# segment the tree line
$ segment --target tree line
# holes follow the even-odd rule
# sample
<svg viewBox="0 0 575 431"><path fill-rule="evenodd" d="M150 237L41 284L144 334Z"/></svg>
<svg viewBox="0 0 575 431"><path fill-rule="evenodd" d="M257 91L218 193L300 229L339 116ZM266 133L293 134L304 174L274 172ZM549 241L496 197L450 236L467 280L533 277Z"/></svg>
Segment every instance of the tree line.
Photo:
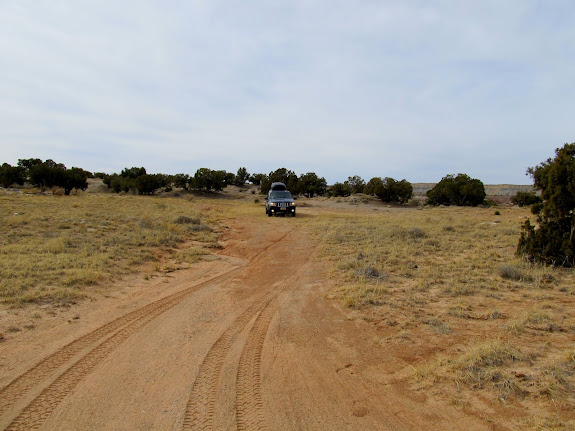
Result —
<svg viewBox="0 0 575 431"><path fill-rule="evenodd" d="M29 159L19 159L18 163L15 167L7 163L3 163L0 167L0 184L6 188L14 184L23 185L27 182L28 183L39 188L43 191L49 188L56 187L62 187L67 196L73 189L84 190L88 187L87 178L91 176L91 173L80 168L74 167L68 169L64 164L56 162L50 159L43 161L37 158L31 158Z"/></svg>
<svg viewBox="0 0 575 431"><path fill-rule="evenodd" d="M284 168L280 168L267 174L259 173L249 173L245 167L240 167L235 174L224 170L214 170L200 167L193 175L182 173L173 175L159 174L149 174L144 167L125 168L119 173L110 174L90 172L76 167L67 170L64 164L51 160L31 159L19 159L17 166L4 163L0 168L0 185L7 188L15 184L22 185L26 182L38 187L43 191L52 187L62 187L67 195L73 190L86 190L88 178L99 177L115 193L123 192L144 195L150 195L160 191L171 191L174 187L190 191L215 192L221 191L229 185L242 186L249 182L259 187L260 193L267 194L273 182L283 182L293 194L309 197L320 196L343 197L361 193L376 196L384 202L403 204L408 202L413 196L413 187L406 179L398 180L388 177L374 177L367 182L357 175L350 177L345 181L328 186L327 181L312 171L298 176L294 171ZM432 189L427 193L429 205L468 205L475 206L483 203L485 196L483 183L464 174L446 176Z"/></svg>
<svg viewBox="0 0 575 431"><path fill-rule="evenodd" d="M167 175L161 174L148 174L143 167L124 168L119 174L92 173L76 167L69 168L52 160L30 159L19 159L16 167L4 162L0 167L0 185L6 188L16 184L21 186L28 183L43 190L53 187L62 187L67 196L73 189L84 190L88 187L87 178L99 176L112 191L152 194L161 189L168 191L175 187L186 190L219 191L231 184L242 186L248 181L258 186L263 194L268 192L273 182L283 182L292 193L308 196L347 196L360 193L376 196L385 202L407 203L413 194L413 186L407 181L376 177L366 182L359 176L352 176L342 183L337 182L329 188L325 179L312 172L298 176L291 170L281 168L266 174L249 174L245 167L238 168L237 174L200 167L193 176L186 174ZM556 149L554 158L528 169L527 173L532 177L539 194L519 192L511 200L519 206L530 205L531 211L536 217L536 226L528 219L522 227L516 254L530 261L546 264L575 267L575 142ZM485 202L485 187L481 181L460 173L443 177L427 194L427 205L441 205L476 206Z"/></svg>

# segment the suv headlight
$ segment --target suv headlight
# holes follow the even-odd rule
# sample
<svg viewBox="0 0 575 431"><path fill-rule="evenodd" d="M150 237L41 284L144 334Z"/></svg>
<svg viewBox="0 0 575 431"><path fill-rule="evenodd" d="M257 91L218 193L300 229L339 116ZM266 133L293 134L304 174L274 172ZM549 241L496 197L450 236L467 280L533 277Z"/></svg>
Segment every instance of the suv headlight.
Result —
<svg viewBox="0 0 575 431"><path fill-rule="evenodd" d="M272 206L276 206L276 203L272 202L270 202L269 205Z"/></svg>
<svg viewBox="0 0 575 431"><path fill-rule="evenodd" d="M297 204L295 202L291 202L290 205L290 206L294 206Z"/></svg>

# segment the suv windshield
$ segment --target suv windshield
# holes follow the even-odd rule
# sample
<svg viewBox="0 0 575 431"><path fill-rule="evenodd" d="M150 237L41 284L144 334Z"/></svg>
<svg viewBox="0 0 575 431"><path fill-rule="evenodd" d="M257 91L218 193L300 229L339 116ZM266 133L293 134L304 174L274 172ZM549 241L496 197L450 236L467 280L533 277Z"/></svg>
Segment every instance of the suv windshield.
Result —
<svg viewBox="0 0 575 431"><path fill-rule="evenodd" d="M290 192L288 191L271 191L269 197L273 199L292 199L292 196Z"/></svg>

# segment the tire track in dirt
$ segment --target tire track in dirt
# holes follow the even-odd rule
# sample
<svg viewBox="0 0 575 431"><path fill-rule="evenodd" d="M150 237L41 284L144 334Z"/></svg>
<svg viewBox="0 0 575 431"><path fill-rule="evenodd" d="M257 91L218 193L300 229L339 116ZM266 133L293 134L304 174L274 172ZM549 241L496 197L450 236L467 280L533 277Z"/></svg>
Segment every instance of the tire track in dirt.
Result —
<svg viewBox="0 0 575 431"><path fill-rule="evenodd" d="M58 370L83 351L92 348L64 371L27 406L18 415L4 430L25 430L38 428L58 406L91 371L117 347L124 341L152 320L175 306L187 296L208 285L229 279L244 266L229 271L199 284L167 296L118 318L83 336L64 346L15 379L0 390L0 416L3 415L21 399L43 382L54 377ZM293 228L277 240L261 250L250 259L248 264L256 262L272 247L284 240L293 230ZM246 312L244 328L247 324L265 305L258 304L249 308ZM234 334L231 340L235 339L238 334ZM98 342L102 343L94 347Z"/></svg>
<svg viewBox="0 0 575 431"><path fill-rule="evenodd" d="M299 270L282 281L283 287L270 290L261 300L244 311L220 337L213 345L201 364L192 388L190 398L187 404L183 424L183 430L214 430L214 426L216 402L223 367L234 342L255 316L256 321L250 330L247 340L243 348L237 373L236 402L236 416L238 430L255 429L259 430L266 429L261 392L261 383L260 368L263 345L269 325L276 309L271 305L285 288L291 284L291 280L298 274ZM282 242L293 230L288 233L271 245L265 248L252 258L250 264L258 260L275 245L281 246Z"/></svg>
<svg viewBox="0 0 575 431"><path fill-rule="evenodd" d="M60 349L14 380L0 391L0 414L4 413L20 399L37 386L50 377L61 367L82 351L108 336L106 340L85 355L65 371L28 406L20 414L6 429L28 429L38 423L33 421L43 422L62 400L97 364L102 359L109 355L114 348L150 321L172 308L189 295L207 285L225 280L231 277L241 268L235 268L211 279L158 300L119 318L83 336ZM45 398L47 394L54 400L47 403ZM20 423L28 424L20 428Z"/></svg>
<svg viewBox="0 0 575 431"><path fill-rule="evenodd" d="M241 431L248 430L264 430L268 429L263 409L263 405L261 383L261 364L263 347L270 323L276 311L275 307L267 305L259 314L249 335L244 349L241 355L236 381L236 411L237 429Z"/></svg>
<svg viewBox="0 0 575 431"><path fill-rule="evenodd" d="M213 345L201 364L192 388L191 394L186 409L183 426L183 430L214 430L214 413L221 372L224 365L225 359L238 335L242 332L255 315L259 313L273 299L272 294L268 293L263 300L245 310L219 338Z"/></svg>

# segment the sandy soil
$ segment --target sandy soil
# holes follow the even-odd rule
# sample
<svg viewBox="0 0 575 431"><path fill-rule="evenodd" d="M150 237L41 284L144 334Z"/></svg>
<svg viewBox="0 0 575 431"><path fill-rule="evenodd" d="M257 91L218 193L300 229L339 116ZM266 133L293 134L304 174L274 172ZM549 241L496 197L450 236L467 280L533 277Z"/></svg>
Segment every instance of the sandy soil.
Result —
<svg viewBox="0 0 575 431"><path fill-rule="evenodd" d="M438 397L409 389L407 379L414 371L402 358L407 353L374 348L375 329L362 320L353 319L337 302L326 298L330 287L322 270L322 263L317 254L317 241L305 231L305 218L314 208L301 208L298 218L233 219L218 255L189 269L146 281L138 277L129 280L105 299L80 304L51 319L43 319L31 330L0 343L0 429L99 430L372 430L505 429L469 415Z"/></svg>

